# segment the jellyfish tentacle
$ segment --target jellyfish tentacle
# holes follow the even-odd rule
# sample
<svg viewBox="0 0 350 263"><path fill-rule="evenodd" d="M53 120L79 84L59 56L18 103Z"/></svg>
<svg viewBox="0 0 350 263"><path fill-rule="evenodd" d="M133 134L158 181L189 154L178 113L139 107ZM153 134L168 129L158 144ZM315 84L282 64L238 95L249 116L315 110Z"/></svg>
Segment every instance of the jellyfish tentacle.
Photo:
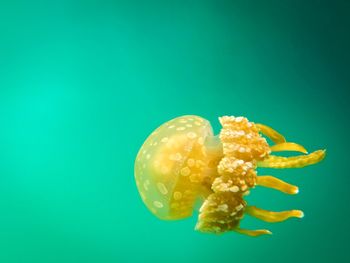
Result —
<svg viewBox="0 0 350 263"><path fill-rule="evenodd" d="M262 124L255 124L257 128L258 128L260 132L272 140L275 144L276 145L271 146L270 149L273 152L288 151L292 151L301 152L306 154L308 153L307 151L302 145L291 142L287 142L284 136L272 128L266 125Z"/></svg>
<svg viewBox="0 0 350 263"><path fill-rule="evenodd" d="M238 233L250 236L255 237L262 235L268 235L266 234L270 235L273 233L266 229L252 230L245 229L239 228L235 228L234 231Z"/></svg>
<svg viewBox="0 0 350 263"><path fill-rule="evenodd" d="M291 210L287 211L275 212L258 208L254 206L247 206L244 212L251 216L255 217L264 221L273 223L276 222L281 222L286 220L292 217L301 218L304 216L303 212L300 210Z"/></svg>
<svg viewBox="0 0 350 263"><path fill-rule="evenodd" d="M281 143L271 146L270 149L273 152L289 151L293 151L300 152L305 154L309 153L307 151L302 145L291 142L283 142L285 143Z"/></svg>
<svg viewBox="0 0 350 263"><path fill-rule="evenodd" d="M277 178L272 176L267 175L265 176L258 176L257 179L257 185L275 189L287 194L297 194L299 190L298 187L285 182Z"/></svg>
<svg viewBox="0 0 350 263"><path fill-rule="evenodd" d="M270 155L266 158L264 160L260 161L257 163L258 167L273 168L299 168L318 163L319 162L325 157L325 150L318 150L314 152L307 155L303 155L290 157L282 157L278 156Z"/></svg>
<svg viewBox="0 0 350 263"><path fill-rule="evenodd" d="M255 125L259 130L260 132L269 138L275 143L278 144L286 142L286 140L284 136L272 128L266 125L262 124L255 124Z"/></svg>

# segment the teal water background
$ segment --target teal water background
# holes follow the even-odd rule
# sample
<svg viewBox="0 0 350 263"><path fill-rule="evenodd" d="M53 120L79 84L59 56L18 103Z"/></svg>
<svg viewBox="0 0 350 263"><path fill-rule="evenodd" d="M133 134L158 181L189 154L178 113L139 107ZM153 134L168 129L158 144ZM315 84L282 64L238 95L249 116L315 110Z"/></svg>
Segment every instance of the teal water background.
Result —
<svg viewBox="0 0 350 263"><path fill-rule="evenodd" d="M350 75L349 1L104 1L0 1L0 263L141 262L218 262L349 262L349 192L350 176L348 171ZM224 115L243 115L253 121L270 125L285 135L288 139L302 144L311 151L321 148L327 148L327 158L320 164L302 169L265 171L300 187L300 194L291 197L269 189L255 188L248 199L249 203L270 210L301 209L306 213L304 219L271 224L247 217L242 222L242 226L250 229L267 228L274 232L272 236L253 238L231 233L219 236L203 234L193 231L197 216L181 221L160 221L147 211L138 195L133 176L134 159L141 144L154 129L165 121L183 114L197 114L211 121L216 132L220 130L216 117Z"/></svg>

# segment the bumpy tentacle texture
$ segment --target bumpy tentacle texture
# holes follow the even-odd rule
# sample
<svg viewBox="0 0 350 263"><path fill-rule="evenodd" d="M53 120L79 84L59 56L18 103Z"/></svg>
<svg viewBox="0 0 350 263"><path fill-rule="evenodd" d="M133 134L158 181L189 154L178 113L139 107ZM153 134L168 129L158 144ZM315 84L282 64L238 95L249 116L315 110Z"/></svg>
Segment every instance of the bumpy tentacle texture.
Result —
<svg viewBox="0 0 350 263"><path fill-rule="evenodd" d="M325 154L325 150L319 150L307 155L306 155L290 157L270 156L257 164L260 167L275 168L299 168L313 164L314 164L320 161L324 158Z"/></svg>
<svg viewBox="0 0 350 263"><path fill-rule="evenodd" d="M212 185L213 192L207 199L201 207L199 218L196 228L201 231L219 233L239 229L239 222L242 217L246 203L243 199L243 196L249 193L249 189L255 186L257 177L256 172L256 162L263 159L270 153L270 149L265 139L259 135L259 129L245 118L241 117L235 118L226 116L219 119L223 128L220 133L220 139L222 143L224 156L221 160L218 166L218 172L219 176L214 181ZM237 232L253 235L257 235L269 233L265 230L254 231L246 230L242 230Z"/></svg>
<svg viewBox="0 0 350 263"><path fill-rule="evenodd" d="M228 231L235 231L239 233L251 236L257 236L265 234L272 234L267 230L248 230L239 228L239 223L245 213L268 222L278 222L283 221L291 217L302 217L303 213L299 210L294 210L278 212L267 211L253 206L248 206L243 197L249 193L249 189L259 185L276 189L288 194L297 194L298 188L272 176L264 176L258 177L256 173L256 167L287 168L301 167L316 163L323 159L325 151L317 151L308 155L292 157L286 157L270 156L271 151L295 151L307 153L306 149L302 146L294 143L286 142L284 136L266 125L252 123L243 117L231 117L225 116L219 119L222 126L220 134L220 138L223 148L223 157L219 163L217 168L218 176L214 180L212 184L212 192L207 198L200 209L199 217L196 229L205 232L222 233ZM260 132L272 140L276 144L270 148L265 138L258 133Z"/></svg>

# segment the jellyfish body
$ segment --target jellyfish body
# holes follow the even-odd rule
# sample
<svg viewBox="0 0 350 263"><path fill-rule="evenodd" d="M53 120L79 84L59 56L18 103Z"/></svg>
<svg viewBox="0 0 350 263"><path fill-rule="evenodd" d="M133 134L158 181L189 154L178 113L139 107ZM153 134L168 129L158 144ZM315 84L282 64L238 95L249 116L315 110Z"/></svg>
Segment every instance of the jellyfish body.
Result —
<svg viewBox="0 0 350 263"><path fill-rule="evenodd" d="M241 229L239 225L241 219L247 214L269 222L280 222L292 217L302 217L303 213L299 210L294 210L278 212L267 211L253 206L248 206L243 197L249 193L251 189L258 185L273 188L288 194L294 194L298 193L298 188L269 175L257 176L256 169L260 167L283 168L290 168L307 166L321 161L325 155L325 150L319 150L307 155L304 147L298 144L287 142L283 136L271 128L265 125L252 123L243 117L226 116L219 118L222 128L219 135L215 136L209 122L201 117L189 115L176 118L162 125L148 137L139 151L135 163L135 180L142 199L149 210L160 219L173 220L184 218L191 216L196 207L197 201L201 202L196 229L203 232L218 233L233 231L252 236L271 233L267 230L253 230ZM270 154L279 151L301 151L303 155L291 157L279 157ZM275 144L270 147L263 135L268 136Z"/></svg>

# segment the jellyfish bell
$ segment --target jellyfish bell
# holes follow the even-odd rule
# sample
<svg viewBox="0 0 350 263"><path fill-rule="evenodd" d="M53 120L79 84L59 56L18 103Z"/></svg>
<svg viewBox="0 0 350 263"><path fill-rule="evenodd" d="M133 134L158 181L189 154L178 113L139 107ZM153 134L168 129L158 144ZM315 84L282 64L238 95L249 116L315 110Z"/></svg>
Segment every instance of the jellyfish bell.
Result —
<svg viewBox="0 0 350 263"><path fill-rule="evenodd" d="M203 172L208 164L204 143L208 137L213 137L213 133L212 128L209 122L201 117L189 115L176 118L163 124L150 135L146 140L139 151L135 163L135 178L139 192L143 201L149 210L160 219L179 219L191 216L198 196L204 193L203 186L205 180Z"/></svg>

